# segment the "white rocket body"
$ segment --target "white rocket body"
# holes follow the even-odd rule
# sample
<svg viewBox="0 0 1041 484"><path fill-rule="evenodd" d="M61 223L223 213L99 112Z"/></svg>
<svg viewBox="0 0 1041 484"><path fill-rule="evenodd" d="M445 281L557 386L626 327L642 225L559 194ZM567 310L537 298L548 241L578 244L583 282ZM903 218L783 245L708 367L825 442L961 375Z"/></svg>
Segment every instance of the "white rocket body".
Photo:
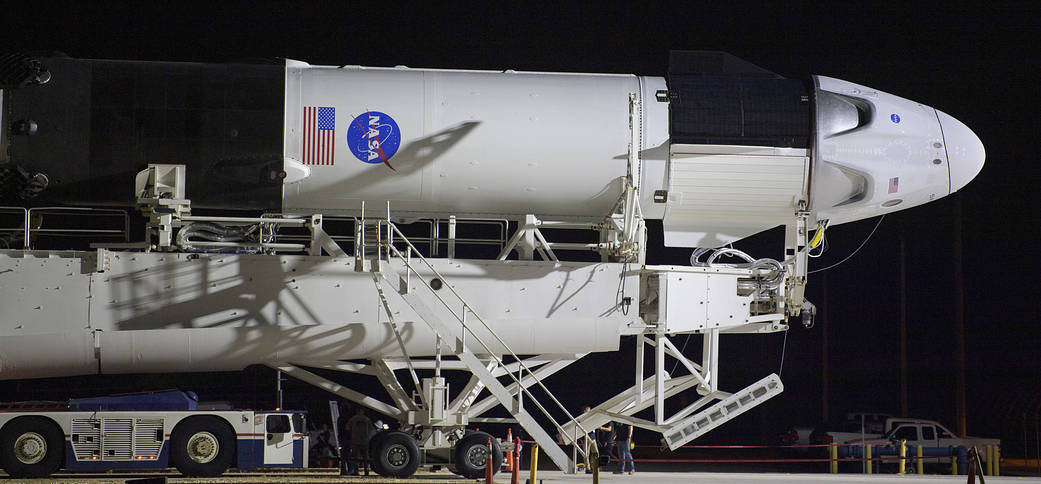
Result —
<svg viewBox="0 0 1041 484"><path fill-rule="evenodd" d="M289 177L284 187L283 208L290 213L357 213L362 202L390 202L395 214L473 216L503 218L537 213L540 217L602 219L620 197L630 141L628 93L637 93L643 102L644 146L659 146L667 143L667 104L654 102L655 91L665 89L664 79L629 75L429 70L400 68L312 67L296 62L287 65L286 154L287 172L298 172L313 144L306 138L303 117L307 106L335 107L335 144L332 164L307 164L311 174L300 179ZM386 164L377 149L347 130L369 121L372 111L371 121L382 138ZM361 158L351 149L360 143L366 147ZM388 139L398 145L392 153L387 147Z"/></svg>
<svg viewBox="0 0 1041 484"><path fill-rule="evenodd" d="M809 209L813 219L829 219L835 225L914 206L941 197L965 185L983 167L983 145L964 124L927 106L841 80L816 76L814 145L809 149L742 145L678 145L669 143L669 104L657 100L655 94L667 90L665 78L628 75L314 66L290 61L286 73L284 212L357 214L363 201L380 205L389 200L395 214L421 216L519 217L529 213L551 219L576 220L603 219L618 200L626 170L630 138L628 98L634 92L640 100L638 149L642 168L641 205L646 218L663 220L667 246L718 246L787 222L801 206ZM314 141L323 131L307 128L309 108L333 108L334 142ZM664 189L669 199L655 203L654 193Z"/></svg>

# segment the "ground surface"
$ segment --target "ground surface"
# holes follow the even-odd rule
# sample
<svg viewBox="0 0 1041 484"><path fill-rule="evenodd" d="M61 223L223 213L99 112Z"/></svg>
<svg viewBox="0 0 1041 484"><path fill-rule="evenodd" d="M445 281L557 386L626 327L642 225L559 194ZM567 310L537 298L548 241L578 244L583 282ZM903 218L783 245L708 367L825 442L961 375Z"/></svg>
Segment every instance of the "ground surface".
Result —
<svg viewBox="0 0 1041 484"><path fill-rule="evenodd" d="M879 484L920 482L924 484L944 482L953 483L966 483L966 476L936 475L915 476L909 475L900 476L891 474L886 475L774 473L728 473L706 472L638 472L633 475L619 475L607 473L600 476L602 482L643 484L648 483L714 483L719 482L729 484L762 484L768 482L808 482L834 484L857 483ZM592 477L586 474L568 475L555 471L540 471L537 475L537 480L541 483L550 484L579 483L592 483ZM1041 478L1007 477L988 477L985 482L1020 482L1041 483ZM528 476L523 476L521 482L527 480ZM497 478L496 482L509 482Z"/></svg>
<svg viewBox="0 0 1041 484"><path fill-rule="evenodd" d="M169 474L105 474L101 475L61 474L48 479L21 480L1 478L0 482L37 483L104 484L189 483L193 484L220 483L312 483L383 484L399 483L418 484L479 484L480 480L463 480L443 473L433 474L419 474L411 479L390 479L371 476L341 476L326 472L306 472L302 473L283 473L263 475L240 475L215 478L192 478L174 477ZM966 483L966 476L934 475L921 476L884 474L880 475L844 474L767 473L711 472L638 472L633 475L619 475L608 472L600 476L601 482L642 484L647 483L698 483L759 484L775 482L808 482L834 484L859 483L882 484L896 483L907 484L914 482L925 484L945 482L950 483ZM535 480L540 484L588 484L593 482L592 476L584 473L568 475L558 471L539 471ZM1041 484L1041 478L1031 477L1001 476L997 477L986 477L986 482L1020 482ZM508 474L498 474L494 482L501 484L510 482ZM523 472L520 479L522 483L529 479L529 473Z"/></svg>

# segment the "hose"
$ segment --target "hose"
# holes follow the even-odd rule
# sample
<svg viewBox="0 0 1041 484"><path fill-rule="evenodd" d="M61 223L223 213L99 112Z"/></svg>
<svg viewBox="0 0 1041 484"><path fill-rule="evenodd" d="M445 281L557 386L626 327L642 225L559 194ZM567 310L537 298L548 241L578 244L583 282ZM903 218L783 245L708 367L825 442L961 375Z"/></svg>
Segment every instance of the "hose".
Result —
<svg viewBox="0 0 1041 484"><path fill-rule="evenodd" d="M756 271L767 271L755 274L755 283L748 280L739 283L744 290L766 289L771 291L778 289L786 273L784 266L781 262L771 258L755 259L746 253L737 249L729 248L710 249L704 248L697 248L691 254L691 265L702 267L723 267L749 269ZM745 263L716 263L718 257L729 256L744 259ZM704 262L700 260L705 254L711 254Z"/></svg>
<svg viewBox="0 0 1041 484"><path fill-rule="evenodd" d="M209 222L194 222L182 226L177 235L176 242L181 249L187 251L196 251L207 252L215 249L197 247L192 244L190 238L195 237L203 240L215 242L238 242L242 241L255 242L258 238L253 234L260 228L257 224L246 226L227 226Z"/></svg>

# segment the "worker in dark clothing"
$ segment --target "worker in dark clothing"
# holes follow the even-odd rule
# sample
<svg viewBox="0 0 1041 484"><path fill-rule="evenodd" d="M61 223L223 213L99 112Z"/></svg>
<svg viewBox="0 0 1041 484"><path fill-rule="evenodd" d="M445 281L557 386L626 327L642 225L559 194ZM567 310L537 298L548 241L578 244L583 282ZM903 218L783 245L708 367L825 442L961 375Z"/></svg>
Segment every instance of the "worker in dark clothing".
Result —
<svg viewBox="0 0 1041 484"><path fill-rule="evenodd" d="M611 425L615 436L615 444L618 450L619 468L614 474L622 474L626 472L631 475L635 473L635 468L631 451L632 433L633 429L631 425L620 422L615 422Z"/></svg>
<svg viewBox="0 0 1041 484"><path fill-rule="evenodd" d="M350 433L351 451L351 455L355 465L352 475L358 475L360 469L365 469L365 474L368 475L368 445L369 439L374 428L370 419L366 416L364 408L359 406L355 415L348 420L347 427Z"/></svg>

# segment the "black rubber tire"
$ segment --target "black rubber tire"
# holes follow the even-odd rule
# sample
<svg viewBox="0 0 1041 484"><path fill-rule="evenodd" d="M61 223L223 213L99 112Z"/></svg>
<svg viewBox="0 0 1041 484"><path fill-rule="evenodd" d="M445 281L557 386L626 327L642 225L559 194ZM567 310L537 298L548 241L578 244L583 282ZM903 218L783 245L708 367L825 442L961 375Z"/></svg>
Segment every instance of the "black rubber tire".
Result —
<svg viewBox="0 0 1041 484"><path fill-rule="evenodd" d="M211 416L197 416L183 420L173 429L170 439L170 463L180 471L183 475L191 477L218 477L233 465L236 452L236 444L234 431L227 422L217 417ZM216 455L204 462L197 461L190 456L189 446L196 437L205 440L215 441L218 447Z"/></svg>
<svg viewBox="0 0 1041 484"><path fill-rule="evenodd" d="M457 444L453 452L453 461L456 474L469 479L479 479L485 476L486 459L488 450L488 441L491 437L492 445L493 475L502 468L503 455L498 441L485 432L474 432L465 435Z"/></svg>
<svg viewBox="0 0 1041 484"><path fill-rule="evenodd" d="M373 462L373 468L379 475L387 477L404 478L410 477L418 470L420 463L420 454L418 445L414 438L404 432L396 431L391 431L376 439L377 447L370 449Z"/></svg>
<svg viewBox="0 0 1041 484"><path fill-rule="evenodd" d="M393 430L385 429L381 429L372 434L369 439L368 446L370 451L378 448L380 440L392 432L394 432ZM348 441L347 446L351 445Z"/></svg>
<svg viewBox="0 0 1041 484"><path fill-rule="evenodd" d="M64 435L56 423L49 419L41 417L19 417L6 424L0 432L0 466L11 476L17 478L46 478L61 468L64 452ZM15 444L23 436L44 444L43 457L34 463L23 463L15 454Z"/></svg>

